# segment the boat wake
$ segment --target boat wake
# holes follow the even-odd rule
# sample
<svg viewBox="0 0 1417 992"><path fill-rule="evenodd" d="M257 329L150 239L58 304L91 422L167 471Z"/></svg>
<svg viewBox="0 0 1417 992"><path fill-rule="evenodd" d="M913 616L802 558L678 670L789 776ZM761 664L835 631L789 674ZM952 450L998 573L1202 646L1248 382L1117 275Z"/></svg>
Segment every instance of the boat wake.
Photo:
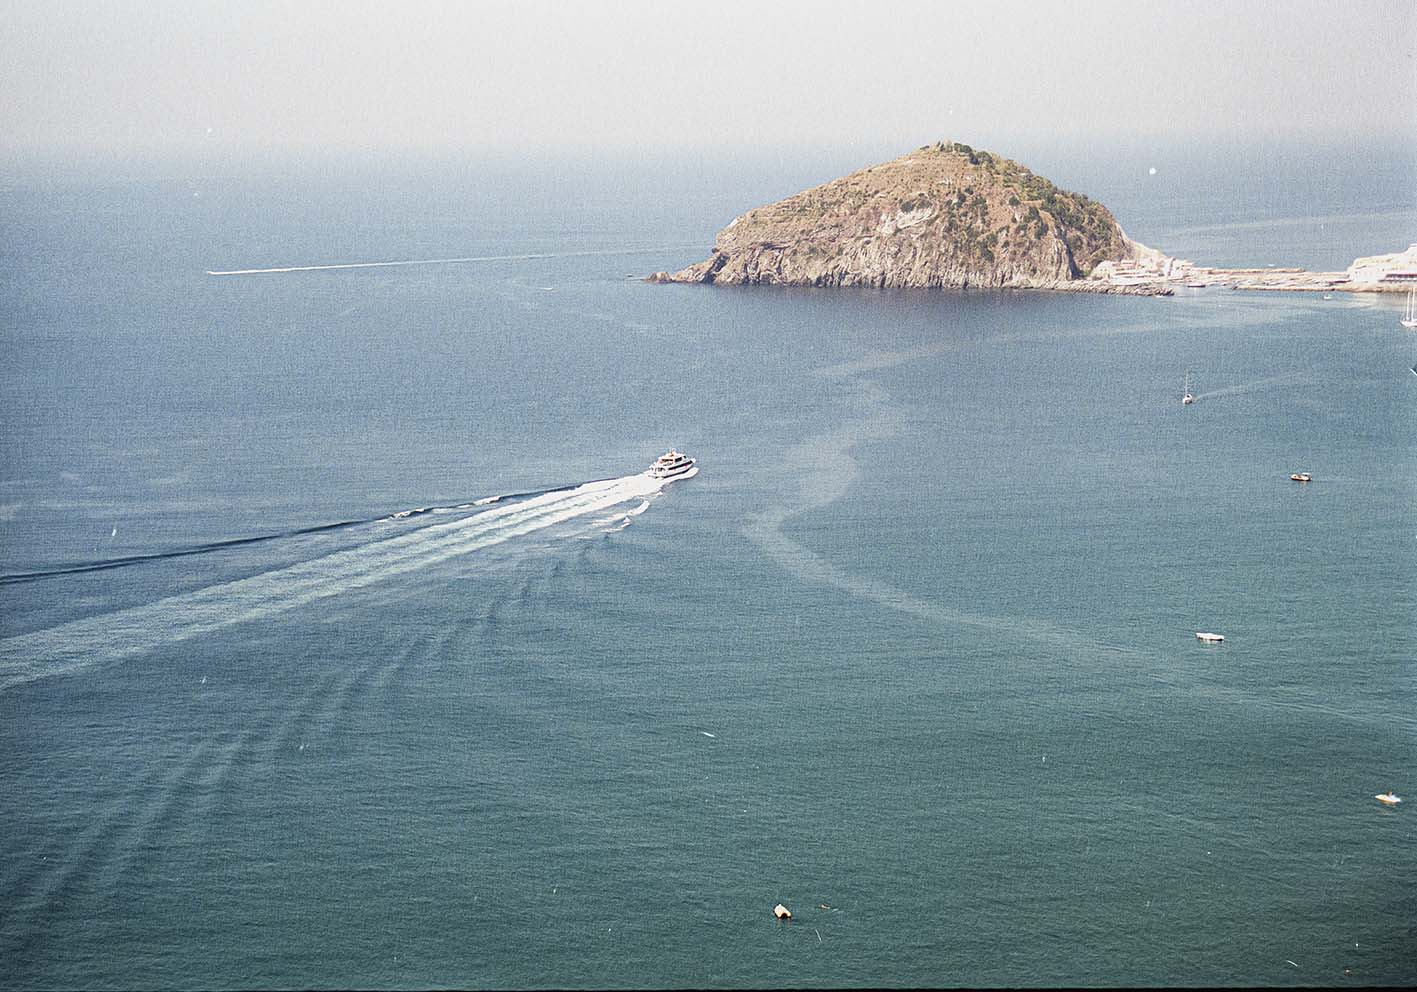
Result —
<svg viewBox="0 0 1417 992"><path fill-rule="evenodd" d="M87 562L80 562L48 569L16 573L0 574L0 586L33 581L46 578L102 571L253 546L311 535L325 534L350 528L373 522L372 520L348 520L266 534L207 543L155 553L124 556Z"/></svg>
<svg viewBox="0 0 1417 992"><path fill-rule="evenodd" d="M223 628L279 615L306 605L573 522L594 517L622 504L638 502L631 514L643 513L652 497L670 481L643 473L540 493L514 502L502 501L447 522L440 521L236 580L0 640L0 691L41 678L77 671L97 664L130 657ZM224 547L275 539L269 536L219 545Z"/></svg>
<svg viewBox="0 0 1417 992"><path fill-rule="evenodd" d="M528 492L488 497L468 502L411 508L373 517L346 520L263 534L206 543L157 552L74 563L41 570L0 574L0 586L29 582L53 577L103 571L179 558L216 553L310 536L349 530L384 521L403 521L429 514L445 515L452 512L464 511L501 502L541 496L557 490L541 489Z"/></svg>
<svg viewBox="0 0 1417 992"><path fill-rule="evenodd" d="M219 277L396 267L429 266L489 262L526 261L565 258L644 255L697 247L693 244L633 249L613 249L544 253L531 253L411 259L285 265L272 267L219 270L205 270L208 276Z"/></svg>
<svg viewBox="0 0 1417 992"><path fill-rule="evenodd" d="M1281 385L1298 383L1306 377L1307 373L1303 372L1292 372L1285 374L1263 378L1215 390L1203 392L1195 395L1194 400L1212 399L1221 397L1241 395L1264 388Z"/></svg>

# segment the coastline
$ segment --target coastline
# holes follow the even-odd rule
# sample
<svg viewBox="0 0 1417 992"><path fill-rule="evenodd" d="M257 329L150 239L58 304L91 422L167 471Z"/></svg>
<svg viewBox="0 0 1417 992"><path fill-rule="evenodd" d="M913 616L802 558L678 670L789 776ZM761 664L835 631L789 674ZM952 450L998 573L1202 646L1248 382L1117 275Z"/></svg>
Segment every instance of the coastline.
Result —
<svg viewBox="0 0 1417 992"><path fill-rule="evenodd" d="M976 288L1067 292L1138 296L1173 296L1177 288L1218 288L1283 292L1300 292L1402 294L1417 288L1417 280L1354 281L1348 271L1321 272L1294 268L1257 267L1229 269L1194 265L1162 256L1166 263L1144 271L1104 269L1088 278L1031 285L994 286L983 283L965 283L957 287L927 286L918 288L954 288L964 290ZM684 276L691 269L677 272L658 271L642 278L645 282L661 284L715 284L709 279ZM811 288L825 288L837 284L819 283L778 283L755 281L755 285L787 285Z"/></svg>
<svg viewBox="0 0 1417 992"><path fill-rule="evenodd" d="M1259 267L1225 268L1196 265L1188 260L1171 258L1157 252L1138 261L1104 262L1083 282L1111 285L1202 288L1302 292L1406 293L1417 285L1417 245L1403 252L1357 259L1347 269L1340 271L1312 271L1297 267Z"/></svg>
<svg viewBox="0 0 1417 992"><path fill-rule="evenodd" d="M1029 286L993 286L982 284L966 284L956 287L924 287L920 288L995 289L1048 292L1089 293L1105 295L1144 296L1173 296L1178 288L1200 289L1213 288L1283 292L1299 292L1401 294L1417 288L1417 284L1398 282L1356 282L1349 280L1345 272L1315 272L1299 269L1252 268L1230 269L1195 267L1186 271L1184 276L1128 281L1092 278ZM659 271L641 278L644 282L660 284L714 284L702 279L679 278L677 273ZM800 288L831 288L824 284L795 284L759 282L755 285L789 285Z"/></svg>
<svg viewBox="0 0 1417 992"><path fill-rule="evenodd" d="M1357 282L1350 280L1346 272L1316 272L1299 269L1258 268L1224 269L1204 267L1192 269L1184 285L1193 288L1219 287L1240 290L1292 291L1301 292L1392 293L1404 293L1413 288L1413 284L1400 282Z"/></svg>

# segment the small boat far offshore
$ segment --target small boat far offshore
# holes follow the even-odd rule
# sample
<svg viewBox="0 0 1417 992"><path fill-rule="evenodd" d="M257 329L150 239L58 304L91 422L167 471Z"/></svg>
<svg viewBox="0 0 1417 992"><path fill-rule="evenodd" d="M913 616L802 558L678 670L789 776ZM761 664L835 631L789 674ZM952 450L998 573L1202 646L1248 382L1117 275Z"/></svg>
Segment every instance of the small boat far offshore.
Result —
<svg viewBox="0 0 1417 992"><path fill-rule="evenodd" d="M1385 805L1391 806L1395 806L1401 803L1402 799L1389 789L1387 793L1375 795L1374 798Z"/></svg>
<svg viewBox="0 0 1417 992"><path fill-rule="evenodd" d="M1195 632L1196 639L1204 643L1222 643L1225 639L1222 634L1210 632Z"/></svg>
<svg viewBox="0 0 1417 992"><path fill-rule="evenodd" d="M1183 387L1183 392L1182 405L1191 405L1194 401L1194 397L1191 391L1189 380L1190 378L1190 371L1188 370L1185 377L1185 381Z"/></svg>
<svg viewBox="0 0 1417 992"><path fill-rule="evenodd" d="M662 455L652 464L647 473L652 479L667 479L691 476L696 473L696 460L672 449Z"/></svg>
<svg viewBox="0 0 1417 992"><path fill-rule="evenodd" d="M1312 481L1312 476L1307 472L1299 472L1291 474L1290 479L1297 482L1306 483Z"/></svg>

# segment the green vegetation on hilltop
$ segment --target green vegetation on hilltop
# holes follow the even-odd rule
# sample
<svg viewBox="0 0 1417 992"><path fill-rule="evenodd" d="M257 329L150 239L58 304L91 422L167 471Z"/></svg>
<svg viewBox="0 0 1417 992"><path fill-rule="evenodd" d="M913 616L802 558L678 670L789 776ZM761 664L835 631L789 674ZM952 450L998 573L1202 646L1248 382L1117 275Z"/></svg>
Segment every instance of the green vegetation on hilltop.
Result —
<svg viewBox="0 0 1417 992"><path fill-rule="evenodd" d="M1027 207L1026 215L1013 225L1020 234L1031 231L1035 239L1045 238L1050 230L1057 230L1073 256L1080 274L1087 275L1102 257L1113 257L1123 247L1115 220L1107 209L1084 194L1062 190L1050 181L1012 160L973 148L967 144L942 141L919 150L962 157L972 166L980 167L1006 191L1008 207Z"/></svg>

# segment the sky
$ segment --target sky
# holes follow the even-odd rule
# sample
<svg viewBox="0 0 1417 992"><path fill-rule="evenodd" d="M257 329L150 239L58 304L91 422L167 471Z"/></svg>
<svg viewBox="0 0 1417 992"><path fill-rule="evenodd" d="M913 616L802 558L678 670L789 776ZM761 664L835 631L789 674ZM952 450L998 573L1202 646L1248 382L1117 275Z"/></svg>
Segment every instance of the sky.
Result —
<svg viewBox="0 0 1417 992"><path fill-rule="evenodd" d="M1410 0L1323 2L999 2L603 2L265 2L0 0L0 145L6 153L85 157L189 154L207 149L269 153L487 150L515 155L557 149L632 154L658 149L870 143L909 148L946 137L995 148L1012 139L1179 136L1200 138L1417 137L1417 2Z"/></svg>

